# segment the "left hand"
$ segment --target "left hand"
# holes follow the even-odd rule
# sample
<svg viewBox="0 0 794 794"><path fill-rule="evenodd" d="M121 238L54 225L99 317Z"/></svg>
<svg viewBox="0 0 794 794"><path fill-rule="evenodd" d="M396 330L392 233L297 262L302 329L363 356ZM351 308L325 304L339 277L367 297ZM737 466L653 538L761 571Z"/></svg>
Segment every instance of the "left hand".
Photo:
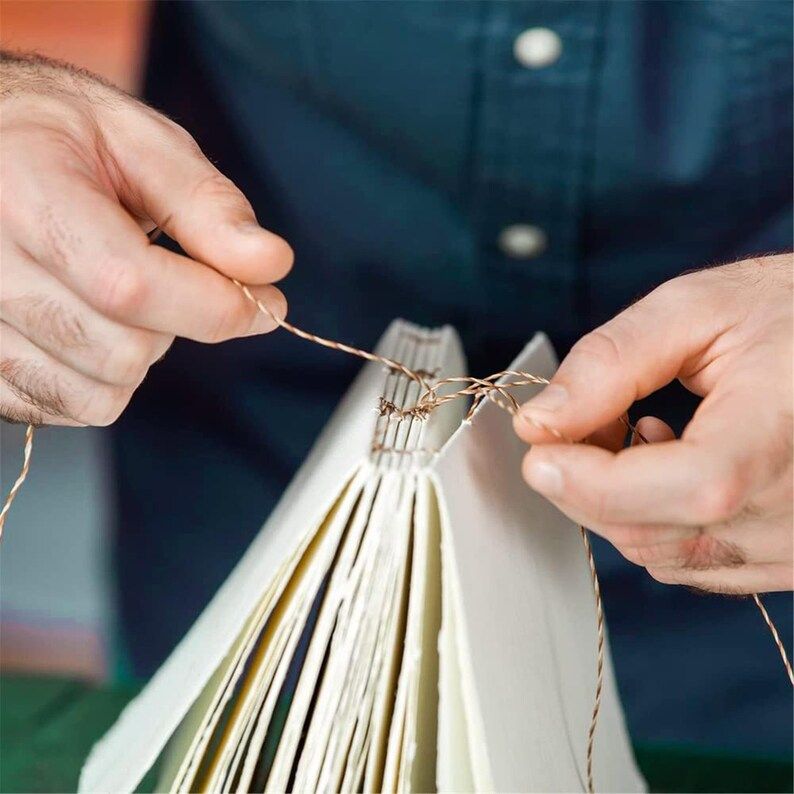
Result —
<svg viewBox="0 0 794 794"><path fill-rule="evenodd" d="M719 592L744 593L794 589L792 514L792 291L794 256L788 254L754 259L684 275L666 283L598 329L583 337L573 348L546 389L523 406L514 423L520 438L533 444L524 461L524 479L573 519L610 540L627 559L646 568L656 580ZM636 401L675 379L703 399L680 439L660 419L644 417L636 428L651 442L622 449L623 432L617 420ZM565 438L593 441L589 444L564 444L532 423L533 419L560 432Z"/></svg>

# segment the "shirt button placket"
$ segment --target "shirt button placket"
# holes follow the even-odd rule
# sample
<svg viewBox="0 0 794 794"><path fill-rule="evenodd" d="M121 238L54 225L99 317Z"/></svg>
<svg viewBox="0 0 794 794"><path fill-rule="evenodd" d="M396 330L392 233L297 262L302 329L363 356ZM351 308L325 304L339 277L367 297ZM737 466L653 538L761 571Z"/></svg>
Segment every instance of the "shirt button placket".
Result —
<svg viewBox="0 0 794 794"><path fill-rule="evenodd" d="M562 54L562 42L560 36L552 30L542 27L533 27L522 32L514 41L513 52L515 59L524 67L530 69L540 69L554 64ZM505 227L498 236L497 245L504 255L514 259L530 259L541 255L546 249L548 241L546 232L540 227L527 223L520 223Z"/></svg>

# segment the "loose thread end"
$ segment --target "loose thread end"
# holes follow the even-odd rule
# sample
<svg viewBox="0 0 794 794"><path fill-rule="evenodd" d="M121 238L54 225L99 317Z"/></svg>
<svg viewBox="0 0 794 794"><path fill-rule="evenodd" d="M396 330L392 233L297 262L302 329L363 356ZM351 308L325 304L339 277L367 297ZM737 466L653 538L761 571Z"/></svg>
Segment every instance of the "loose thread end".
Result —
<svg viewBox="0 0 794 794"><path fill-rule="evenodd" d="M9 491L0 512L0 541L3 536L5 521L12 504L28 475L32 453L33 441L35 427L32 423L27 425L25 436L25 440L23 454L23 461L19 475Z"/></svg>

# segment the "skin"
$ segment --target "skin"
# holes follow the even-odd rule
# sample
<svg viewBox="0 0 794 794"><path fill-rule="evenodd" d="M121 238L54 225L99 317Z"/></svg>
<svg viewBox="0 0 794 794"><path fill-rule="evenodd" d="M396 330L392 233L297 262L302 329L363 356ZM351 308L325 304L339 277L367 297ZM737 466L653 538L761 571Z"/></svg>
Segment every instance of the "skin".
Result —
<svg viewBox="0 0 794 794"><path fill-rule="evenodd" d="M228 279L239 278L280 318L287 312L284 296L273 284L289 272L293 257L287 242L259 226L250 205L241 192L206 159L186 130L93 75L51 61L4 56L0 66L0 152L3 190L0 199L0 416L8 420L61 425L108 425L120 415L151 365L164 355L176 335L208 343L270 331L274 327ZM516 433L532 445L524 464L525 479L569 515L610 540L627 557L661 581L737 593L792 588L792 256L750 260L673 279L581 341L571 351L550 386L515 418ZM653 444L622 449L623 431L617 420L634 401L676 378L704 399L681 440L659 419L644 417L638 429ZM187 255L177 255L150 243L146 233L157 227L179 242ZM536 420L574 440L589 439L589 444L563 445L532 422Z"/></svg>
<svg viewBox="0 0 794 794"><path fill-rule="evenodd" d="M550 386L523 406L514 423L518 436L534 445L524 459L525 480L573 519L608 539L628 560L644 567L657 581L734 594L793 589L794 581L792 510L792 254L751 259L674 278L578 342L561 365ZM676 379L703 399L679 440L659 418L644 417L637 428L649 442L622 448L623 429L616 421L636 401ZM563 444L533 422L552 427L571 440L588 439L591 443Z"/></svg>
<svg viewBox="0 0 794 794"><path fill-rule="evenodd" d="M251 285L254 293L280 318L286 314L285 296L271 284L286 275L292 264L292 251L283 239L259 227L251 206L239 190L206 159L186 130L129 96L86 73L48 61L4 57L0 66L0 156L3 168L0 213L2 279L0 283L0 415L9 420L58 425L107 425L117 418L153 363L164 355L176 335L207 343L266 332L276 327L226 277L234 277ZM146 233L157 227L179 242L187 255L178 255L150 243Z"/></svg>

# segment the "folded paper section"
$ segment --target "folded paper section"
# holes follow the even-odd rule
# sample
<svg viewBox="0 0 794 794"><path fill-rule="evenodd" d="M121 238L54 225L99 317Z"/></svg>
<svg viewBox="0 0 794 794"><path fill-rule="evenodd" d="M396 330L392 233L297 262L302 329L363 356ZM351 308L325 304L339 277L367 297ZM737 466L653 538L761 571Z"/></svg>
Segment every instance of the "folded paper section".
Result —
<svg viewBox="0 0 794 794"><path fill-rule="evenodd" d="M420 399L422 386L400 374L370 363L365 366L265 526L207 609L159 672L91 754L81 776L80 791L131 791L161 754L161 787L174 791L287 791L572 790L582 786L585 736L592 701L595 651L592 594L575 527L520 482L519 465L523 449L502 410L485 399L466 423L464 400L450 400L424 419L402 414ZM424 373L430 381L466 372L460 343L452 328L428 330L397 320L385 335L377 351ZM640 790L612 678L608 676L596 771L600 789ZM539 334L510 367L549 376L556 365L548 341Z"/></svg>

